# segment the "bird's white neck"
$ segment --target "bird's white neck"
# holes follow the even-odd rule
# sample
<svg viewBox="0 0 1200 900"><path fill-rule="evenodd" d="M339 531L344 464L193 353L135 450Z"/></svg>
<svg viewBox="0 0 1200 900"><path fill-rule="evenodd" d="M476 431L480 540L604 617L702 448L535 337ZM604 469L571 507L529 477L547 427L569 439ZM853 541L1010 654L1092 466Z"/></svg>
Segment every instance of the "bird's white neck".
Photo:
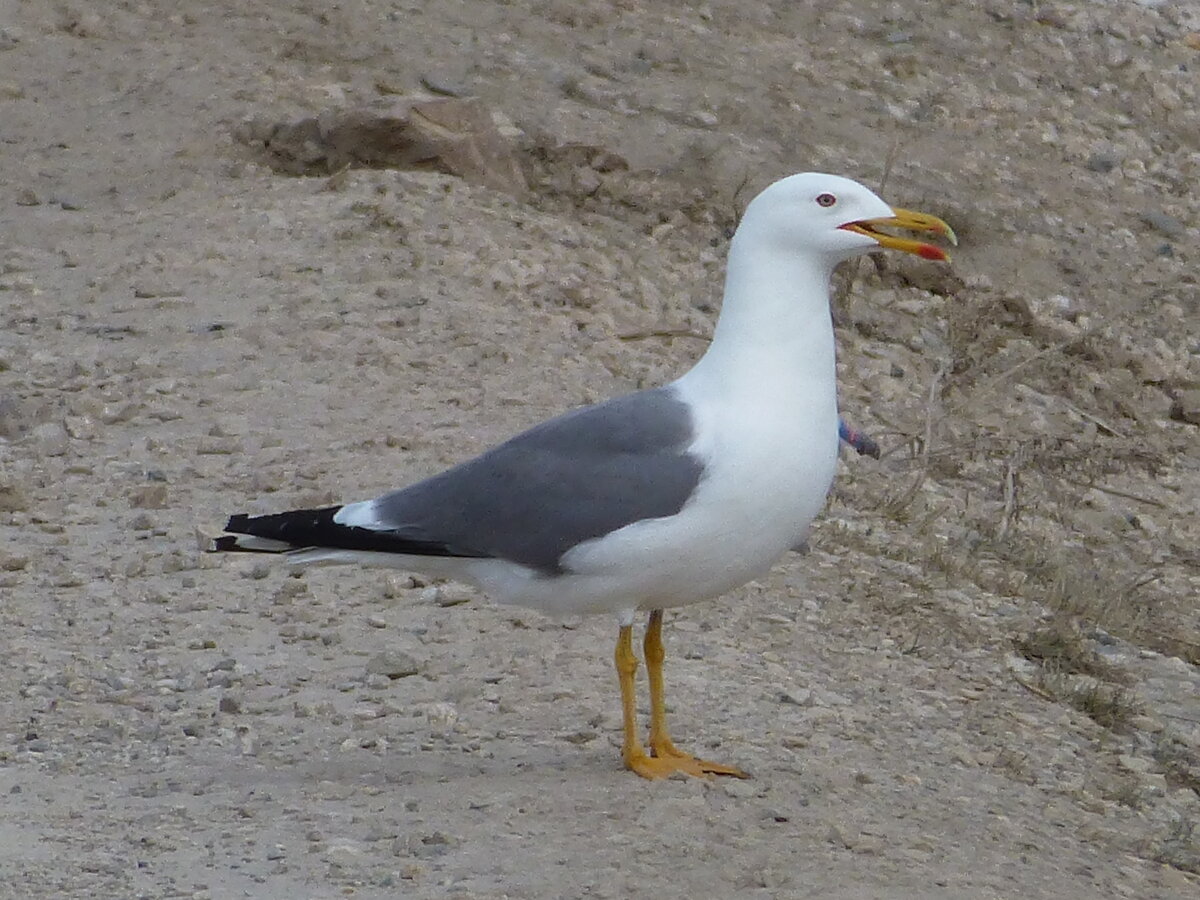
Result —
<svg viewBox="0 0 1200 900"><path fill-rule="evenodd" d="M760 392L774 384L780 391L833 396L835 379L835 349L828 294L833 262L819 255L795 253L773 245L744 224L733 239L728 259L724 300L709 351L683 379L702 383L709 395L735 398L738 394Z"/></svg>

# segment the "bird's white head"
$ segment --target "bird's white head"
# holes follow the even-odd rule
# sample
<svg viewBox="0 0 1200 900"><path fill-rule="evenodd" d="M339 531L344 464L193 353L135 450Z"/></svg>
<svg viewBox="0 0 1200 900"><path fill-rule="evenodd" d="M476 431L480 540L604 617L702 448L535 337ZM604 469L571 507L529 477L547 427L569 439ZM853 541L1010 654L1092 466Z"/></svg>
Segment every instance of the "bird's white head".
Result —
<svg viewBox="0 0 1200 900"><path fill-rule="evenodd" d="M703 360L685 378L698 378L708 391L743 389L751 395L784 373L809 383L828 382L828 404L819 413L837 421L833 397L834 345L829 303L829 278L839 262L883 247L934 259L946 260L946 253L932 244L886 232L893 228L938 234L954 242L953 230L938 217L891 207L869 189L849 179L828 174L801 173L771 184L750 203L732 241L727 265L724 297L712 344Z"/></svg>
<svg viewBox="0 0 1200 900"><path fill-rule="evenodd" d="M944 251L934 245L885 233L879 227L887 227L938 234L956 243L951 227L935 216L891 207L869 189L848 178L822 173L801 173L777 181L759 194L748 206L740 230L754 231L754 241L767 243L784 252L816 253L833 263L885 247L915 254L926 258L944 260L948 258Z"/></svg>

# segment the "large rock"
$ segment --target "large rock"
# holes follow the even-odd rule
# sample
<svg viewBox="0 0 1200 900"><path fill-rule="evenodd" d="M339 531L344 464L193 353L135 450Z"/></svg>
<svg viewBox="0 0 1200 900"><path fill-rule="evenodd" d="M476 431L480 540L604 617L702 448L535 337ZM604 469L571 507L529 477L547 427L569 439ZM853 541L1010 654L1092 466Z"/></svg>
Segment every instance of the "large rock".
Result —
<svg viewBox="0 0 1200 900"><path fill-rule="evenodd" d="M511 140L505 135L486 106L477 99L443 98L404 98L351 109L329 109L314 117L284 122L257 119L242 123L234 135L245 143L261 143L274 169L291 174L315 175L333 173L347 166L391 167L407 169L433 169L519 196L527 192L527 184Z"/></svg>

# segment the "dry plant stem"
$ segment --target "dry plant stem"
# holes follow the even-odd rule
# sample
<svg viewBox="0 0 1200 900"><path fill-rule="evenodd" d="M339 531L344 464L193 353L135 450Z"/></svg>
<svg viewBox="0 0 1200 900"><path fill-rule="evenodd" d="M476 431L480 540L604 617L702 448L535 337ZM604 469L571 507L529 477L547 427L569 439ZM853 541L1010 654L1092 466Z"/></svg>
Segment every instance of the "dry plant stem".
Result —
<svg viewBox="0 0 1200 900"><path fill-rule="evenodd" d="M916 477L910 486L899 496L887 504L892 511L898 512L910 505L925 482L928 473L930 449L932 445L935 420L934 409L938 398L941 381L945 373L945 367L942 363L933 375L927 394L925 424L922 445L919 452L919 469Z"/></svg>
<svg viewBox="0 0 1200 900"><path fill-rule="evenodd" d="M1028 691L1038 697L1049 702L1057 702L1054 695L1032 683L1014 673L1012 676L1016 682Z"/></svg>
<svg viewBox="0 0 1200 900"><path fill-rule="evenodd" d="M1127 438L1127 435L1105 421L1096 416L1081 409L1072 404L1064 398L1060 398L1067 409L1085 419L1090 421L1103 431L1115 437Z"/></svg>
<svg viewBox="0 0 1200 900"><path fill-rule="evenodd" d="M1159 508L1168 508L1168 505L1155 499L1109 487L1093 482L1087 482L1060 476L1061 480L1072 485L1088 489L1095 489L1111 495L1139 502Z"/></svg>
<svg viewBox="0 0 1200 900"><path fill-rule="evenodd" d="M976 395L989 392L993 390L1010 377L1038 360L1051 354L1061 352L1075 340L1066 341L1047 346L1003 371L985 381L976 388ZM965 398L954 404L948 405L945 415L959 411L965 407L967 401Z"/></svg>
<svg viewBox="0 0 1200 900"><path fill-rule="evenodd" d="M642 340L652 338L668 338L683 337L710 342L712 336L687 329L655 329L653 330L621 333L617 336L619 340L626 341Z"/></svg>
<svg viewBox="0 0 1200 900"><path fill-rule="evenodd" d="M1022 448L1019 446L1007 461L1003 484L1004 505L1001 520L997 530L996 539L1003 540L1019 516L1018 496L1020 467L1024 456Z"/></svg>

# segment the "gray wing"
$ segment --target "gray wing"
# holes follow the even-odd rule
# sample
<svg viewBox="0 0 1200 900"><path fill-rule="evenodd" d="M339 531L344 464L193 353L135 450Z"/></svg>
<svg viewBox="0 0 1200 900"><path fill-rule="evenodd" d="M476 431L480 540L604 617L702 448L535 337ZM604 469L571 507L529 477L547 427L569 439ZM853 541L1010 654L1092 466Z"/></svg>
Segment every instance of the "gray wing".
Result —
<svg viewBox="0 0 1200 900"><path fill-rule="evenodd" d="M551 419L477 457L422 482L378 498L373 505L379 529L396 537L443 546L453 555L503 558L549 573L558 573L563 554L579 543L603 535L640 520L674 515L684 506L702 477L703 465L686 451L694 436L691 412L667 387L625 396Z"/></svg>

